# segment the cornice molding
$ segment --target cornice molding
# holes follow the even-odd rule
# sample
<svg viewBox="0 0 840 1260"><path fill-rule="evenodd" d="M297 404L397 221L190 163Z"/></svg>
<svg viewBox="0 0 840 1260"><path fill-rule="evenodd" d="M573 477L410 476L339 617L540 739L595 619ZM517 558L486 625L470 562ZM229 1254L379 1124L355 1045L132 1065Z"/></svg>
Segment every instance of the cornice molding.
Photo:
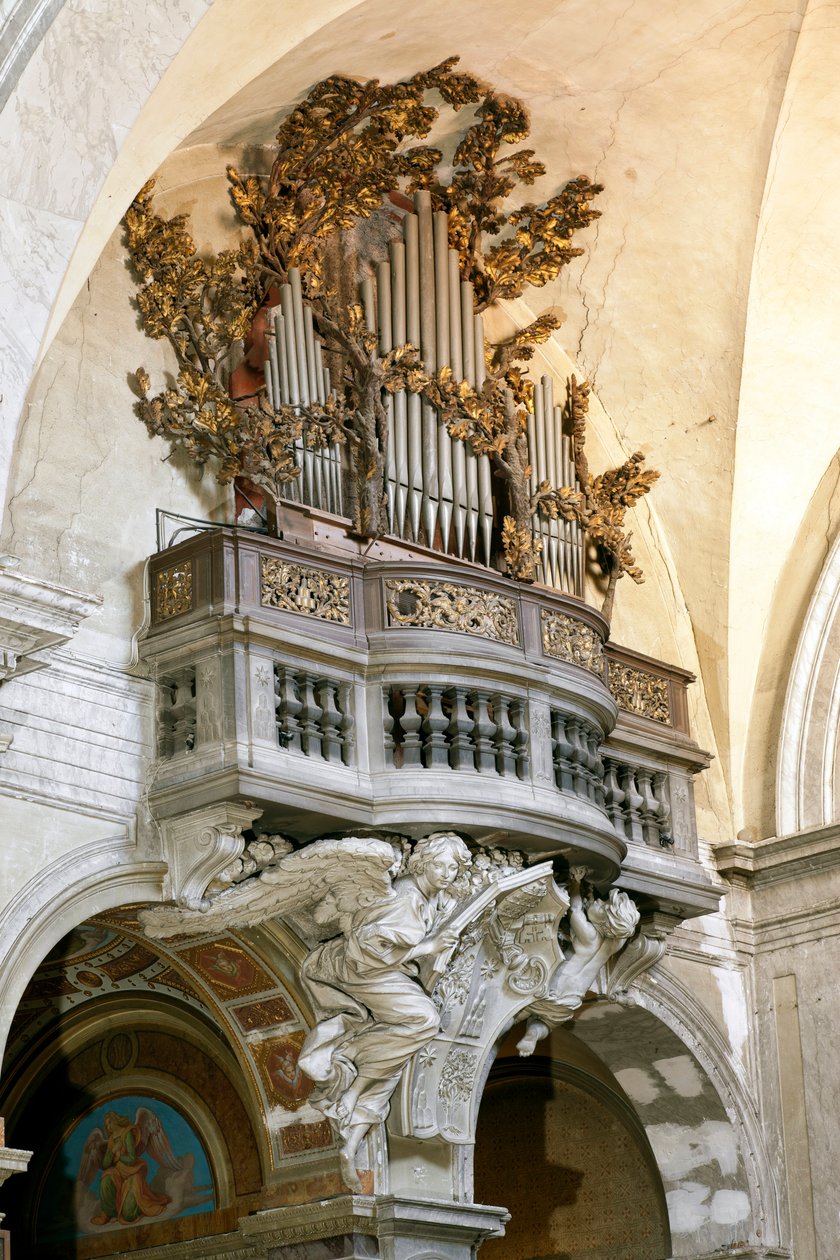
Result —
<svg viewBox="0 0 840 1260"><path fill-rule="evenodd" d="M772 837L753 843L737 840L715 847L714 854L719 872L730 883L755 890L777 883L822 873L840 865L840 821L816 829L778 837Z"/></svg>

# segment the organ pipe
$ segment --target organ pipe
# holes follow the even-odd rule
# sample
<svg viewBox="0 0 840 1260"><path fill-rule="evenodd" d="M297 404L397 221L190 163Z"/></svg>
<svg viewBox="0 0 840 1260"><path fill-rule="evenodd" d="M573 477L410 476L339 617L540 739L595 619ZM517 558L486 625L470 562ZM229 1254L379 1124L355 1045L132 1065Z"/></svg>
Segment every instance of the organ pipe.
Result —
<svg viewBox="0 0 840 1260"><path fill-rule="evenodd" d="M450 247L448 214L433 210L429 191L416 191L414 212L404 215L401 239L390 242L387 256L359 284L366 328L375 334L380 355L408 342L418 347L427 372L450 367L454 381L465 380L480 393L486 376L486 342L483 316L475 314L473 285L461 278L458 252ZM395 536L490 566L493 561L494 508L492 466L488 455L477 456L470 443L452 438L433 405L403 389L384 398L387 420L385 475L389 528ZM332 387L310 306L303 298L300 271L290 268L289 283L280 287L280 303L268 313L265 377L269 405L299 407L326 403ZM531 493L545 480L554 486L577 486L570 439L562 431L562 409L554 402L554 381L546 374L535 385L527 435ZM533 532L541 547L536 576L545 583L581 596L583 589L583 534L575 522L552 520L538 512L533 516ZM287 490L289 498L340 515L342 511L341 444L310 446L304 438L295 443L294 458L300 474Z"/></svg>

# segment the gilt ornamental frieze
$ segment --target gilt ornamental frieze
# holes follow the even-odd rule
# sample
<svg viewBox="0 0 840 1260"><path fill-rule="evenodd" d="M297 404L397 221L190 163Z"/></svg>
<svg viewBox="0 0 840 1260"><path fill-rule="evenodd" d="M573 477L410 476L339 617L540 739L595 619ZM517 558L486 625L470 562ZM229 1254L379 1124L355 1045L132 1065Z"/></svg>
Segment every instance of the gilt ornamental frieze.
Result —
<svg viewBox="0 0 840 1260"><path fill-rule="evenodd" d="M349 578L326 570L292 563L263 555L261 559L260 601L263 606L317 618L344 625L351 624Z"/></svg>
<svg viewBox="0 0 840 1260"><path fill-rule="evenodd" d="M385 582L388 625L393 626L454 631L519 647L520 637L516 606L512 598L479 588L452 583L421 580L393 580Z"/></svg>
<svg viewBox="0 0 840 1260"><path fill-rule="evenodd" d="M586 624L560 612L541 609L541 629L543 650L546 655L583 667L600 676L603 672L603 649L601 641L595 630Z"/></svg>
<svg viewBox="0 0 840 1260"><path fill-rule="evenodd" d="M672 721L669 684L668 679L617 661L610 661L608 674L610 691L621 709L669 725Z"/></svg>

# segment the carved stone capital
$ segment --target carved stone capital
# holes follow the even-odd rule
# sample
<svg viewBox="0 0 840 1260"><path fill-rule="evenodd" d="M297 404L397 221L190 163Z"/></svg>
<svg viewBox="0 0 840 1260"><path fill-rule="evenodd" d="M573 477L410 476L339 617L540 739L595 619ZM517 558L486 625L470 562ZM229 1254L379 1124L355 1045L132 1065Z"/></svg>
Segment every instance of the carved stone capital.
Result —
<svg viewBox="0 0 840 1260"><path fill-rule="evenodd" d="M4 1146L0 1148L0 1186L14 1173L26 1171L29 1161L32 1157L33 1152L8 1148Z"/></svg>
<svg viewBox="0 0 840 1260"><path fill-rule="evenodd" d="M204 909L210 904L205 895L210 884L243 852L245 841L242 833L259 817L262 811L249 806L226 802L200 809L162 823L165 853L170 868L170 896L182 907L190 909Z"/></svg>
<svg viewBox="0 0 840 1260"><path fill-rule="evenodd" d="M76 633L81 622L101 605L101 597L88 595L18 573L15 569L0 564L0 683L46 667L50 664L52 652L67 643Z"/></svg>

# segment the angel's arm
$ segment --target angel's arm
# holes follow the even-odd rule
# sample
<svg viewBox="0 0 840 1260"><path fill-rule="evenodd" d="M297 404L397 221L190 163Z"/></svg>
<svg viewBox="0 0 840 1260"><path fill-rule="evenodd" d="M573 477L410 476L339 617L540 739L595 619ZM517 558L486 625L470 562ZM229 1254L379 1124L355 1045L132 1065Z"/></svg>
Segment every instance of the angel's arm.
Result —
<svg viewBox="0 0 840 1260"><path fill-rule="evenodd" d="M590 946L596 942L599 935L587 918L582 897L582 883L588 872L585 867L576 867L571 869L568 886L570 894L570 925L573 948L580 945Z"/></svg>

